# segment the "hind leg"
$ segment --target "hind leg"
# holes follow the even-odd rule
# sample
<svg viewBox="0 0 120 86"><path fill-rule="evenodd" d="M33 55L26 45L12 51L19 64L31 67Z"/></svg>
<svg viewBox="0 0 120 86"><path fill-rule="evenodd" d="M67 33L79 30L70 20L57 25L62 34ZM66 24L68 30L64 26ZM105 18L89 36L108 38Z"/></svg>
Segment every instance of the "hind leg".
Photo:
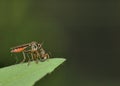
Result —
<svg viewBox="0 0 120 86"><path fill-rule="evenodd" d="M11 56L14 56L16 61L15 64L19 63L18 62L18 58L16 54L15 53L11 53Z"/></svg>
<svg viewBox="0 0 120 86"><path fill-rule="evenodd" d="M19 63L21 63L25 62L26 58L25 54L26 53L22 52L23 56L23 60Z"/></svg>
<svg viewBox="0 0 120 86"><path fill-rule="evenodd" d="M31 61L31 60L28 53L27 52L28 62L28 67L29 65Z"/></svg>

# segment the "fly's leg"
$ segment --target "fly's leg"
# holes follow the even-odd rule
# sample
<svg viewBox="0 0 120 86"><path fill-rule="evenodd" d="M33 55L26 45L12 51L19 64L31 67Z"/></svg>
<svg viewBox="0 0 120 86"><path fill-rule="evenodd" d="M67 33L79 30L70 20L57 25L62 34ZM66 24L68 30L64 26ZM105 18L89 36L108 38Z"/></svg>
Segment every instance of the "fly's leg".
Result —
<svg viewBox="0 0 120 86"><path fill-rule="evenodd" d="M29 55L30 54L27 54L28 60L28 67L31 61Z"/></svg>
<svg viewBox="0 0 120 86"><path fill-rule="evenodd" d="M34 58L33 53L30 53L32 58L32 61L34 61Z"/></svg>
<svg viewBox="0 0 120 86"><path fill-rule="evenodd" d="M36 52L37 57L38 61L40 58L40 54L37 50Z"/></svg>
<svg viewBox="0 0 120 86"><path fill-rule="evenodd" d="M42 54L41 61L43 62L48 59L49 59L49 54L47 53L43 55Z"/></svg>
<svg viewBox="0 0 120 86"><path fill-rule="evenodd" d="M48 53L46 53L46 57L48 58L45 59L49 59L50 57Z"/></svg>
<svg viewBox="0 0 120 86"><path fill-rule="evenodd" d="M38 65L38 59L37 52L35 52L34 55L35 60Z"/></svg>
<svg viewBox="0 0 120 86"><path fill-rule="evenodd" d="M17 65L18 61L18 58L16 54L13 55L15 55L16 63Z"/></svg>
<svg viewBox="0 0 120 86"><path fill-rule="evenodd" d="M17 64L18 60L18 58L16 54L15 53L11 53L11 56L15 55L13 56L15 56L15 60L16 60L15 64Z"/></svg>
<svg viewBox="0 0 120 86"><path fill-rule="evenodd" d="M23 52L22 51L23 56L23 60L19 63L23 63L26 59L25 53Z"/></svg>
<svg viewBox="0 0 120 86"><path fill-rule="evenodd" d="M38 61L36 53L34 51L33 53L31 52L32 61L36 61L34 62L38 63Z"/></svg>
<svg viewBox="0 0 120 86"><path fill-rule="evenodd" d="M40 61L42 61L43 63L45 55L45 51L42 47L40 50L41 51L39 51L41 56L40 57Z"/></svg>
<svg viewBox="0 0 120 86"><path fill-rule="evenodd" d="M49 59L49 54L47 52L45 55L44 53L44 57L45 61L47 59Z"/></svg>
<svg viewBox="0 0 120 86"><path fill-rule="evenodd" d="M46 52L44 59L46 60L50 58L49 54L47 53Z"/></svg>

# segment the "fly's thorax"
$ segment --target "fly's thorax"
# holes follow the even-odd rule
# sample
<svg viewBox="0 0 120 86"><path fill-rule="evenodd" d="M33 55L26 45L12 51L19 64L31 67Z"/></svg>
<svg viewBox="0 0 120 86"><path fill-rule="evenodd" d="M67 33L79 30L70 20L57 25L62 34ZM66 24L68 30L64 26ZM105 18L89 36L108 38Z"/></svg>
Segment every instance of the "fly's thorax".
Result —
<svg viewBox="0 0 120 86"><path fill-rule="evenodd" d="M34 51L38 50L38 47L36 43L33 43L31 46L31 50Z"/></svg>

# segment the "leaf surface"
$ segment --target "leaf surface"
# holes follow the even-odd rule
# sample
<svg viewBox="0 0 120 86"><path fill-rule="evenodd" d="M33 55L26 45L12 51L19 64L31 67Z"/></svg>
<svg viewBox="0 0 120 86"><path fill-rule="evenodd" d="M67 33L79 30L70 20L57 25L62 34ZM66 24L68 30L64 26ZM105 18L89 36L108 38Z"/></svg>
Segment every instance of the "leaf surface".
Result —
<svg viewBox="0 0 120 86"><path fill-rule="evenodd" d="M29 66L27 65L28 63L19 64L10 66L9 67L5 67L0 69L0 86L32 86L36 83L35 82L42 78L47 74L50 73L61 64L67 59L61 58L51 58L53 59L49 59L44 62L39 62L37 65L35 62L31 62Z"/></svg>

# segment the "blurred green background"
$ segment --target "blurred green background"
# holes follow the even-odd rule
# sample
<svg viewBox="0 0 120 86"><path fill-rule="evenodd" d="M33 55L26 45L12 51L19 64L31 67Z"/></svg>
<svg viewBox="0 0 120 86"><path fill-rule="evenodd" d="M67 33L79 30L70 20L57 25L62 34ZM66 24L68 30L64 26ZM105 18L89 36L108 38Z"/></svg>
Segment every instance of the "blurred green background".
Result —
<svg viewBox="0 0 120 86"><path fill-rule="evenodd" d="M120 64L120 11L120 0L97 0L99 1L94 0L90 1L91 0L0 0L0 66L1 68L6 66L15 64L14 56L11 56L10 52L10 48L14 46L22 44L32 42L30 41L44 42L43 46L47 52L51 52L52 57L60 57L68 59L61 67L57 68L53 73L45 77L41 80L36 83L35 86L120 86L120 72L119 68Z"/></svg>

